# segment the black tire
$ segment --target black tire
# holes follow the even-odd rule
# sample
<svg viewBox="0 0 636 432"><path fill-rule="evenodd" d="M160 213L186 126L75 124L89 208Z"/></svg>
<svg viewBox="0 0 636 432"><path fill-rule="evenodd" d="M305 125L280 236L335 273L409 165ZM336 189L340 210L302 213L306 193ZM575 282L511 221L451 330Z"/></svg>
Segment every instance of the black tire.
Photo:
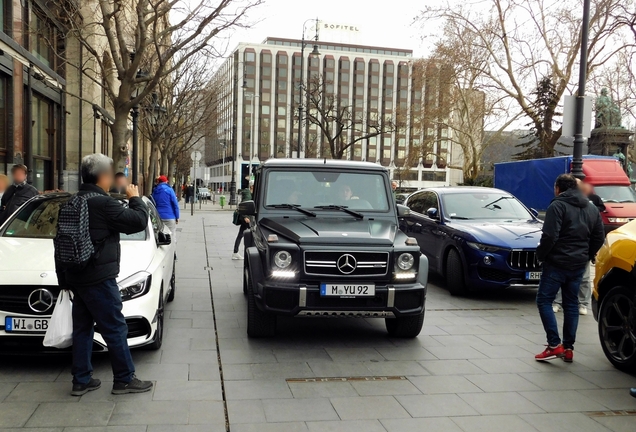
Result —
<svg viewBox="0 0 636 432"><path fill-rule="evenodd" d="M602 348L607 358L616 368L628 372L636 372L636 315L635 294L633 290L623 286L618 286L611 289L605 296L599 309L598 322L599 336Z"/></svg>
<svg viewBox="0 0 636 432"><path fill-rule="evenodd" d="M161 290L160 295L159 304L157 310L157 327L154 338L152 343L147 346L148 350L159 350L161 347L163 342L164 320L164 310L165 312L164 303L163 290Z"/></svg>
<svg viewBox="0 0 636 432"><path fill-rule="evenodd" d="M447 288L451 295L456 296L463 296L469 293L465 281L463 265L459 252L455 249L451 249L448 254L445 269L445 276Z"/></svg>
<svg viewBox="0 0 636 432"><path fill-rule="evenodd" d="M168 295L167 302L171 302L173 301L175 297L176 285L176 275L175 271L176 263L176 256L173 263L173 268L171 277L170 282L170 291Z"/></svg>
<svg viewBox="0 0 636 432"><path fill-rule="evenodd" d="M249 277L247 264L244 264L244 269L243 274L244 272L243 283L243 291L244 295L247 295L248 293L248 287Z"/></svg>
<svg viewBox="0 0 636 432"><path fill-rule="evenodd" d="M414 338L418 336L423 326L424 320L424 310L422 313L418 315L395 318L386 318L385 323L387 331L391 337L402 338Z"/></svg>
<svg viewBox="0 0 636 432"><path fill-rule="evenodd" d="M247 328L248 337L253 338L271 337L275 335L277 319L276 315L267 313L260 310L257 305L254 294L253 285L248 271L246 274L247 296L248 305Z"/></svg>

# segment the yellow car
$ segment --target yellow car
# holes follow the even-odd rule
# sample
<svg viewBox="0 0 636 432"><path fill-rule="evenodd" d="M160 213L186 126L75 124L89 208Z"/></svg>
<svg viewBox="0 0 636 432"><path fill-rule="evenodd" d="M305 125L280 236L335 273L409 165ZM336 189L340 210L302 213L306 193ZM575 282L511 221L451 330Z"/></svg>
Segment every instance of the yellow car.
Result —
<svg viewBox="0 0 636 432"><path fill-rule="evenodd" d="M636 372L636 221L632 221L615 230L608 233L604 244L598 253L596 261L596 272L592 302L592 307L595 318L598 322L599 336L604 353L610 362L619 369L631 372Z"/></svg>

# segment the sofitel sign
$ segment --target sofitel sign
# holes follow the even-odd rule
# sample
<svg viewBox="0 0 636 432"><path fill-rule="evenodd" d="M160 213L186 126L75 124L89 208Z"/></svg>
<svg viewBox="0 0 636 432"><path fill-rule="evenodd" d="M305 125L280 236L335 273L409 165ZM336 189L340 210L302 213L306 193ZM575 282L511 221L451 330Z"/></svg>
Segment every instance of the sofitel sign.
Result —
<svg viewBox="0 0 636 432"><path fill-rule="evenodd" d="M336 30L354 32L358 32L360 31L358 27L356 26L338 24L324 23L323 21L322 26L323 29Z"/></svg>

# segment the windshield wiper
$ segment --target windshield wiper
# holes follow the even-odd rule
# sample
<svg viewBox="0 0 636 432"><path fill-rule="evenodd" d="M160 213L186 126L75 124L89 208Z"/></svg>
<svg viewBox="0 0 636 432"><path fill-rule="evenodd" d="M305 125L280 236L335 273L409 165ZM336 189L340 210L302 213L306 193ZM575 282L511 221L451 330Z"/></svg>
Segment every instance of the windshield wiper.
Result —
<svg viewBox="0 0 636 432"><path fill-rule="evenodd" d="M631 203L636 202L632 199L627 199L625 200L621 200L620 203Z"/></svg>
<svg viewBox="0 0 636 432"><path fill-rule="evenodd" d="M290 204L286 203L284 204L280 204L268 205L268 207L270 207L278 209L293 209L299 212L312 217L316 217L316 213L302 208L297 204Z"/></svg>
<svg viewBox="0 0 636 432"><path fill-rule="evenodd" d="M319 206L315 206L314 208L318 209L331 210L337 210L342 211L353 216L357 218L361 219L365 218L363 214L349 209L348 208L347 206L335 205L323 205Z"/></svg>
<svg viewBox="0 0 636 432"><path fill-rule="evenodd" d="M471 220L472 218L461 216L452 215L451 214L450 219L465 220Z"/></svg>
<svg viewBox="0 0 636 432"><path fill-rule="evenodd" d="M498 209L502 209L501 208L500 206L494 206L494 204L502 200L507 199L513 199L513 197L505 196L503 196L490 203L483 206L483 208L487 208L491 206L492 206Z"/></svg>

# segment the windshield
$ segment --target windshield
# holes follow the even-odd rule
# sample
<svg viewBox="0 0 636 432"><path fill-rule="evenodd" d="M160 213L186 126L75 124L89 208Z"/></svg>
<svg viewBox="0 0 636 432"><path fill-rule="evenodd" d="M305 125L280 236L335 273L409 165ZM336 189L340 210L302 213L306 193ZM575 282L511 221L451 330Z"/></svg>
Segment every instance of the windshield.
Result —
<svg viewBox="0 0 636 432"><path fill-rule="evenodd" d="M321 206L343 206L352 210L359 210L388 211L389 205L386 180L384 175L369 173L344 173L328 171L309 172L305 171L271 171L268 175L264 197L264 205L269 207L285 204L295 205L304 208L315 208Z"/></svg>
<svg viewBox="0 0 636 432"><path fill-rule="evenodd" d="M594 186L594 192L602 198L603 202L612 203L623 203L636 202L636 192L629 186Z"/></svg>
<svg viewBox="0 0 636 432"><path fill-rule="evenodd" d="M64 196L45 200L40 199L32 201L27 204L13 216L2 234L3 237L24 238L32 238L53 239L57 232L57 222L60 206L64 204L70 197ZM130 235L120 234L121 240L146 240L146 230Z"/></svg>
<svg viewBox="0 0 636 432"><path fill-rule="evenodd" d="M443 194L442 199L444 206L444 214L446 218L453 219L464 219L469 220L474 219L517 220L525 220L532 219L532 216L520 202L515 197L497 192L468 192L466 193L457 193Z"/></svg>

